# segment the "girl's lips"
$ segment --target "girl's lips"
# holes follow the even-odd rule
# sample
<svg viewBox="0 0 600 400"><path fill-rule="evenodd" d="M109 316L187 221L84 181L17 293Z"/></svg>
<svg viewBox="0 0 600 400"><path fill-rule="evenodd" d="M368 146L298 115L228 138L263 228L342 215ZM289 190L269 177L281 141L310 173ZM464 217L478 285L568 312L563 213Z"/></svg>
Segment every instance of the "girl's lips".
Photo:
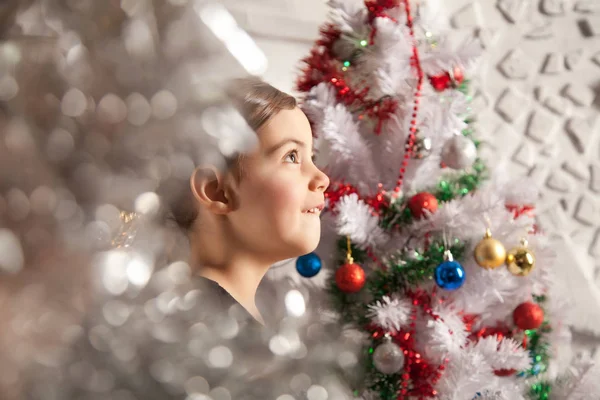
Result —
<svg viewBox="0 0 600 400"><path fill-rule="evenodd" d="M320 204L320 205L313 207L310 208L303 211L302 211L303 213L312 214L320 214L320 213L324 208L324 204Z"/></svg>

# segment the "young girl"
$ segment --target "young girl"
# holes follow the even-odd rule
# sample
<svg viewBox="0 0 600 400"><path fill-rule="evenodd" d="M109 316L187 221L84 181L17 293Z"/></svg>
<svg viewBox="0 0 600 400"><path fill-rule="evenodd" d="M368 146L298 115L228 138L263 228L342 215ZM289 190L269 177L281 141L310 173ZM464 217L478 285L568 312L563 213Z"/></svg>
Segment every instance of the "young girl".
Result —
<svg viewBox="0 0 600 400"><path fill-rule="evenodd" d="M255 301L256 291L267 270L276 262L309 253L316 248L320 238L320 213L324 206L324 193L329 184L329 179L312 161L312 132L308 121L293 97L257 79L245 79L234 83L230 92L232 100L258 137L258 147L230 161L226 171L211 165L198 166L191 175L189 186L171 205L171 211L176 222L186 233L190 243L190 264L195 274L217 289L226 298L231 296L257 321L264 325L264 321Z"/></svg>

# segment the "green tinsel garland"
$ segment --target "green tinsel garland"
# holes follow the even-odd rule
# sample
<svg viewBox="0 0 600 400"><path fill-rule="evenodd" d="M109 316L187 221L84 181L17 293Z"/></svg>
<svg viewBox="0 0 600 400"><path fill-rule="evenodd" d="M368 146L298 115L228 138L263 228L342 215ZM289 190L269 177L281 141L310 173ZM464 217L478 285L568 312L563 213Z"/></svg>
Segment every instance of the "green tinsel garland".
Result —
<svg viewBox="0 0 600 400"><path fill-rule="evenodd" d="M527 338L527 349L533 362L530 368L520 373L519 376L524 377L531 377L536 376L546 371L550 358L550 347L546 340L546 335L552 331L549 321L545 320L538 329L532 330L526 330L525 334ZM531 385L528 395L531 400L548 400L552 388L549 382L542 381ZM541 307L546 300L546 296L534 296L534 302L535 300Z"/></svg>

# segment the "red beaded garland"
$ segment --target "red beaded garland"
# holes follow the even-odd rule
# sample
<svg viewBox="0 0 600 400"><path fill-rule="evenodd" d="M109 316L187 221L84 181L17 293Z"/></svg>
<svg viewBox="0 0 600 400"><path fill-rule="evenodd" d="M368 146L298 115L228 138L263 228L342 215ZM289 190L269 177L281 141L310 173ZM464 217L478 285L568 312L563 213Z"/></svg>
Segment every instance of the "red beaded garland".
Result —
<svg viewBox="0 0 600 400"><path fill-rule="evenodd" d="M416 139L417 123L416 117L417 117L419 109L419 98L421 95L422 84L424 75L420 62L419 54L414 33L413 18L411 14L410 1L408 0L403 0L409 33L413 42L412 49L413 51L412 62L417 71L417 84L414 95L413 117L410 123L409 134L405 144L405 151L402 164L394 190L397 194L400 192L403 182L408 162L412 155L412 150Z"/></svg>

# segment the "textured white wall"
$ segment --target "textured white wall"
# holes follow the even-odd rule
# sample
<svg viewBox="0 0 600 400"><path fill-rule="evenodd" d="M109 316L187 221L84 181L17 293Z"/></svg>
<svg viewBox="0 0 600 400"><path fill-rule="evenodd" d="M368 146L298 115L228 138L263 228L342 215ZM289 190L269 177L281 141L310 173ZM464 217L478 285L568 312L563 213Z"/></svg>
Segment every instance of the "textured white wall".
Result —
<svg viewBox="0 0 600 400"><path fill-rule="evenodd" d="M591 348L597 347L600 342L600 36L600 0L455 0L444 2L454 28L479 35L487 50L474 80L476 91L474 104L479 122L479 134L486 143L484 150L491 164L504 159L509 160L514 175L531 175L540 187L542 197L538 205L538 213L543 227L552 236L559 256L556 268L565 286L565 293L574 303L571 321L577 341ZM229 5L239 22L254 38L266 54L270 63L264 78L281 89L292 92L301 58L307 55L327 12L326 0L230 0Z"/></svg>

